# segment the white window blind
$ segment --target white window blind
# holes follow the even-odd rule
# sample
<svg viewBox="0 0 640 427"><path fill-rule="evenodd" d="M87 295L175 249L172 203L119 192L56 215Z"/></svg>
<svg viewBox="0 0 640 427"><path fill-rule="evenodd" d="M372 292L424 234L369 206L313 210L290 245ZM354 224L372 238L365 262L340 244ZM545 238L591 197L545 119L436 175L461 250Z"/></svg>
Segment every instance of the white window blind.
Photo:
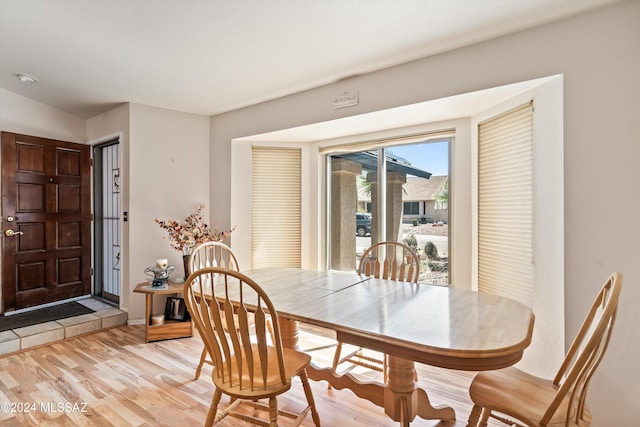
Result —
<svg viewBox="0 0 640 427"><path fill-rule="evenodd" d="M252 199L251 268L274 267L301 267L301 149L265 147L252 147Z"/></svg>
<svg viewBox="0 0 640 427"><path fill-rule="evenodd" d="M533 293L533 210L532 103L528 103L511 111L479 124L478 155L478 288L482 291L511 298L532 307Z"/></svg>

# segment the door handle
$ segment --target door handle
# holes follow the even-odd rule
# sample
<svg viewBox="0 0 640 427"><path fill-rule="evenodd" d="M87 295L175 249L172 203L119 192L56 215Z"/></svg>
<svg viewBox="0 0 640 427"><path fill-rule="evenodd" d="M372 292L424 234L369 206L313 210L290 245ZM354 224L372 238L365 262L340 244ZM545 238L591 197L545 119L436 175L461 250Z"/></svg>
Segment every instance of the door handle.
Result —
<svg viewBox="0 0 640 427"><path fill-rule="evenodd" d="M13 230L6 230L5 233L6 236L10 237L16 235L22 235L25 234L21 231L17 231L17 232Z"/></svg>

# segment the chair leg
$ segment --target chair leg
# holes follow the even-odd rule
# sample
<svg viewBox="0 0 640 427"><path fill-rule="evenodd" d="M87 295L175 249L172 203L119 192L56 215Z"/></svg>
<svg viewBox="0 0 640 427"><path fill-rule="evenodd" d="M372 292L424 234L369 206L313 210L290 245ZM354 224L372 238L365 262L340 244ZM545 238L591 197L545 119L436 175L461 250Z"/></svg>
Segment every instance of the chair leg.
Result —
<svg viewBox="0 0 640 427"><path fill-rule="evenodd" d="M216 388L212 399L212 403L209 409L205 423L205 427L212 427L217 413L217 408L222 396L222 391Z"/></svg>
<svg viewBox="0 0 640 427"><path fill-rule="evenodd" d="M340 360L342 346L342 342L338 341L337 344L332 365L332 370L333 368L334 373L337 372L338 365Z"/></svg>
<svg viewBox="0 0 640 427"><path fill-rule="evenodd" d="M275 334L273 326L273 323L271 318L268 318L266 322L268 330L272 344L273 345L275 346Z"/></svg>
<svg viewBox="0 0 640 427"><path fill-rule="evenodd" d="M388 357L385 353L383 356L383 384L387 384L388 380Z"/></svg>
<svg viewBox="0 0 640 427"><path fill-rule="evenodd" d="M314 399L311 388L309 383L308 376L306 370L303 370L299 375L307 401L308 405L309 405L311 410L312 418L316 427L320 427L320 420L319 415L316 408Z"/></svg>
<svg viewBox="0 0 640 427"><path fill-rule="evenodd" d="M199 377L204 364L208 353L207 352L206 347L204 347L202 352L198 367L197 367L195 375L195 380L198 380Z"/></svg>
<svg viewBox="0 0 640 427"><path fill-rule="evenodd" d="M332 366L332 370L334 374L337 374L337 370L341 356L342 342L338 341L337 343L333 361ZM328 389L330 390L332 388L330 382L328 385Z"/></svg>
<svg viewBox="0 0 640 427"><path fill-rule="evenodd" d="M270 423L270 427L278 427L277 419L278 415L277 401L276 397L273 396L269 398L269 405Z"/></svg>
<svg viewBox="0 0 640 427"><path fill-rule="evenodd" d="M482 407L478 406L479 405L474 405L468 419L467 427L477 427L478 423L478 421L482 413Z"/></svg>
<svg viewBox="0 0 640 427"><path fill-rule="evenodd" d="M482 412L482 416L478 425L478 427L487 427L488 425L488 421L491 415L492 410L488 408L484 408Z"/></svg>

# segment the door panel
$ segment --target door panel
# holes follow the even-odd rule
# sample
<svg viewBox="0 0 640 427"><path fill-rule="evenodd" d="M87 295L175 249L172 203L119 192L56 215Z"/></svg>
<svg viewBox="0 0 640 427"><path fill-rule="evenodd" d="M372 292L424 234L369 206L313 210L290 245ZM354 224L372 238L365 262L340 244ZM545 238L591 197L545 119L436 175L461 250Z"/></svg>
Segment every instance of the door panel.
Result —
<svg viewBox="0 0 640 427"><path fill-rule="evenodd" d="M2 132L2 196L3 312L24 308L90 294L91 248L90 173L90 147L86 145ZM7 229L17 233L12 236L6 236Z"/></svg>

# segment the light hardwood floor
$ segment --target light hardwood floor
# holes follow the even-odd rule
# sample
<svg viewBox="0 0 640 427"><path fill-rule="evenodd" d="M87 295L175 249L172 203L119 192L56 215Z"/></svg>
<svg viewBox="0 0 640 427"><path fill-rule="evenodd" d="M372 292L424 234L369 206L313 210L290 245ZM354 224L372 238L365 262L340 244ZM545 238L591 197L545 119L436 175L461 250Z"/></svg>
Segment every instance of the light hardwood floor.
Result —
<svg viewBox="0 0 640 427"><path fill-rule="evenodd" d="M198 337L162 341L145 344L143 326L125 326L6 356L0 358L0 423L3 427L23 426L198 426L204 422L213 392L210 376L210 366L206 365L199 380L192 380L203 347ZM323 426L373 427L398 425L386 417L382 409L358 398L348 390L327 390L327 383L311 381L312 388ZM448 403L456 410L458 420L453 424L416 419L411 426L464 426L471 407L467 389L474 373L445 370L418 364L418 385L426 389L435 405ZM303 329L300 334L301 349L310 351L317 365L330 366L335 342L331 338ZM292 410L303 407L305 398L298 380L280 400L278 404ZM379 380L380 373L354 371ZM239 425L235 420L225 421L220 426ZM309 415L302 426L314 426ZM224 397L223 404L229 403Z"/></svg>

